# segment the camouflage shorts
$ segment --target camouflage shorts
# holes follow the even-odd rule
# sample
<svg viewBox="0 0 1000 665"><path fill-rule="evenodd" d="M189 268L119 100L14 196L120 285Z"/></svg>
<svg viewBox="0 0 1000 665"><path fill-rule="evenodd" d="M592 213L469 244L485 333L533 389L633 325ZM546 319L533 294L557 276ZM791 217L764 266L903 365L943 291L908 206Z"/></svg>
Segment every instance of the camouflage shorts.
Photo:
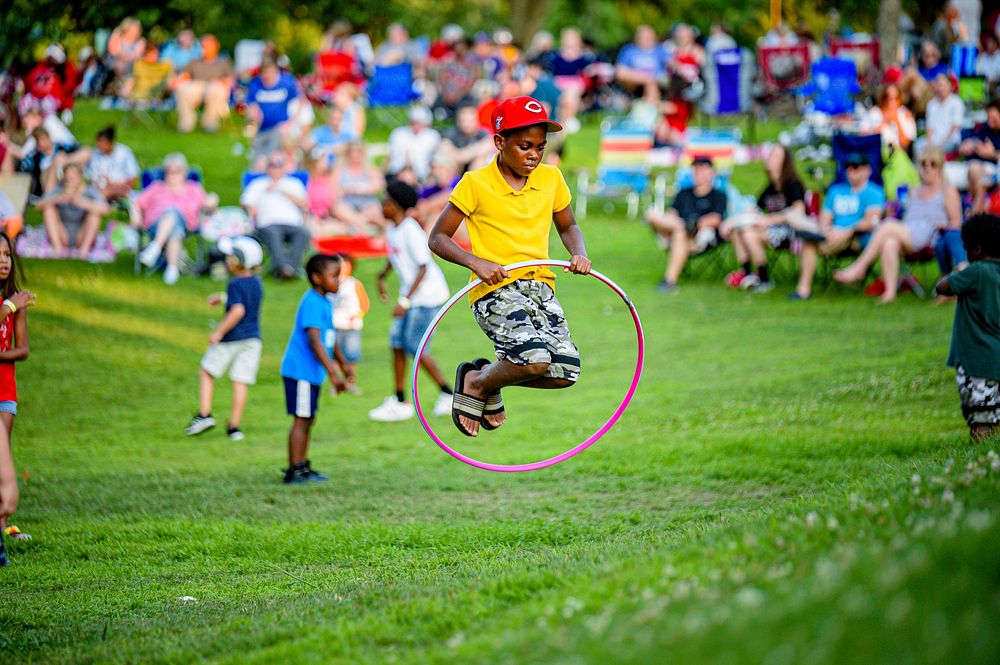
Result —
<svg viewBox="0 0 1000 665"><path fill-rule="evenodd" d="M577 381L580 370L580 359L578 350L571 338L563 310L550 285L534 280L517 280L491 292L473 303L473 312L480 327L494 344L496 356L518 365L549 363L549 369L543 376Z"/></svg>
<svg viewBox="0 0 1000 665"><path fill-rule="evenodd" d="M990 379L971 377L966 374L963 365L958 365L956 369L956 379L961 400L962 412L969 426L980 424L986 424L993 425L1000 424L1000 382Z"/></svg>

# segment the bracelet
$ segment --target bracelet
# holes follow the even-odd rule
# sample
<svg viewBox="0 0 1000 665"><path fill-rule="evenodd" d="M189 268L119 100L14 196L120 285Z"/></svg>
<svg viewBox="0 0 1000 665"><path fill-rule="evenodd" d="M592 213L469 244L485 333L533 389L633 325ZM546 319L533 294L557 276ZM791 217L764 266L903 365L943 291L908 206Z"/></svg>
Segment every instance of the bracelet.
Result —
<svg viewBox="0 0 1000 665"><path fill-rule="evenodd" d="M404 309L410 309L411 302L409 298L405 296L400 296L396 303Z"/></svg>
<svg viewBox="0 0 1000 665"><path fill-rule="evenodd" d="M15 314L18 309L10 298L4 300L2 304L8 307L11 314Z"/></svg>

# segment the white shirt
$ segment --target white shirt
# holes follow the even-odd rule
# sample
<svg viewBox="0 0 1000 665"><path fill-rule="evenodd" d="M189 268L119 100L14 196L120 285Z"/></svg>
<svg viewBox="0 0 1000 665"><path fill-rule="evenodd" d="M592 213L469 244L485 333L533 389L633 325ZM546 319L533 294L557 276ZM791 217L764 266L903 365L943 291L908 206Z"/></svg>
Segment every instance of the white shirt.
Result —
<svg viewBox="0 0 1000 665"><path fill-rule="evenodd" d="M976 65L976 73L986 78L987 80L992 82L1000 80L1000 48L991 54L983 52L979 54Z"/></svg>
<svg viewBox="0 0 1000 665"><path fill-rule="evenodd" d="M110 183L119 183L129 181L139 176L139 167L136 159L131 149L121 143L116 143L110 155L106 154L95 148L92 152L86 168L86 176L90 182L102 187Z"/></svg>
<svg viewBox="0 0 1000 665"><path fill-rule="evenodd" d="M412 168L418 179L424 181L430 173L431 159L441 140L440 134L432 128L423 128L418 134L414 134L410 126L395 128L390 134L389 139L388 172L394 174L408 166Z"/></svg>
<svg viewBox="0 0 1000 665"><path fill-rule="evenodd" d="M258 177L249 184L241 196L241 205L255 208L255 221L258 228L278 224L290 226L302 226L304 222L303 211L288 196L292 196L303 200L307 198L306 188L299 179L285 175L276 181L267 176ZM276 184L275 188L271 189L272 184Z"/></svg>
<svg viewBox="0 0 1000 665"><path fill-rule="evenodd" d="M335 330L361 330L363 326L363 314L358 289L358 283L355 277L351 276L341 279L339 288L337 293L328 295L334 304L333 319Z"/></svg>
<svg viewBox="0 0 1000 665"><path fill-rule="evenodd" d="M943 103L936 95L926 105L926 127L930 144L940 147L949 148L958 144L965 113L965 104L956 94L950 94Z"/></svg>
<svg viewBox="0 0 1000 665"><path fill-rule="evenodd" d="M77 140L67 127L53 114L45 117L41 126L47 131L52 142L57 146L73 146L77 144ZM28 155L35 151L37 146L35 138L29 135L22 147L24 155Z"/></svg>
<svg viewBox="0 0 1000 665"><path fill-rule="evenodd" d="M406 217L398 226L390 222L386 231L386 241L388 258L400 279L400 296L407 296L421 266L426 266L425 274L415 293L410 298L411 306L430 307L439 307L449 298L450 292L443 274L435 262L429 249L427 236L418 222L410 217Z"/></svg>

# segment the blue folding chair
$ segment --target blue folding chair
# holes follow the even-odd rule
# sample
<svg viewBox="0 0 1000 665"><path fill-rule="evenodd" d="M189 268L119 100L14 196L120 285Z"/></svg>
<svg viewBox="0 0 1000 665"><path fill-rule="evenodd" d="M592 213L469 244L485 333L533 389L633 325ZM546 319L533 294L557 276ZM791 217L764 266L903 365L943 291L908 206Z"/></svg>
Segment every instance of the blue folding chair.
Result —
<svg viewBox="0 0 1000 665"><path fill-rule="evenodd" d="M403 122L390 110L394 107L405 107L421 97L415 89L411 63L405 62L396 65L386 66L377 65L366 89L368 100L368 104L376 113L384 124L397 123Z"/></svg>
<svg viewBox="0 0 1000 665"><path fill-rule="evenodd" d="M266 175L266 172L262 171L244 171L241 176L241 190L245 190L248 185L255 180ZM304 186L308 186L309 176L308 172L300 169L286 174L299 180Z"/></svg>
<svg viewBox="0 0 1000 665"><path fill-rule="evenodd" d="M826 57L812 64L812 77L810 82L796 91L799 95L809 97L815 96L812 108L817 112L832 116L852 113L854 109L854 95L860 93L861 89L857 81L857 65L852 59Z"/></svg>
<svg viewBox="0 0 1000 665"><path fill-rule="evenodd" d="M140 175L140 189L143 190L153 183L164 179L164 170L161 166L144 168ZM142 250L151 239L146 231L140 227L133 268L135 275L142 273L142 264L138 261ZM187 181L202 183L202 174L200 168L196 166L190 166L187 176ZM202 261L205 254L204 239L197 233L196 261Z"/></svg>
<svg viewBox="0 0 1000 665"><path fill-rule="evenodd" d="M833 157L836 164L836 175L834 179L835 183L844 182L846 178L846 171L845 164L847 157L853 153L859 153L867 157L872 168L871 181L882 186L882 179L883 157L881 139L880 134L864 135L857 135L838 132L832 136L832 145Z"/></svg>

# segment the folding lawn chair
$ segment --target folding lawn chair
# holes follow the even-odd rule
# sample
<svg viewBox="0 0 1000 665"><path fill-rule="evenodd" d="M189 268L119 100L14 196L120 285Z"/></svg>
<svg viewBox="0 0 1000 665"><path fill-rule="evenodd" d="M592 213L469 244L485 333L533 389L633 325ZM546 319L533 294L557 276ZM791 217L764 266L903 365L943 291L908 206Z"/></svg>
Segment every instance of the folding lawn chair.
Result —
<svg viewBox="0 0 1000 665"><path fill-rule="evenodd" d="M853 38L831 38L829 45L829 54L834 57L850 59L855 63L858 83L861 87L870 88L878 84L881 70L881 48L879 40L873 36L862 40Z"/></svg>
<svg viewBox="0 0 1000 665"><path fill-rule="evenodd" d="M303 88L308 99L315 104L328 104L338 86L344 83L360 84L364 79L360 74L359 64L351 54L338 51L327 51L317 55L314 72L304 77L302 81Z"/></svg>
<svg viewBox="0 0 1000 665"><path fill-rule="evenodd" d="M747 127L752 139L755 132L754 122L755 116L752 110L752 89L754 73L754 59L747 49L734 48L716 51L709 54L704 73L706 92L699 104L700 111L707 116L741 114L747 114Z"/></svg>
<svg viewBox="0 0 1000 665"><path fill-rule="evenodd" d="M803 43L789 46L758 46L758 66L763 88L762 102L771 105L780 99L791 99L791 91L806 84L810 75L810 57L808 45Z"/></svg>
<svg viewBox="0 0 1000 665"><path fill-rule="evenodd" d="M241 176L241 191L245 190L250 183L262 177L266 176L266 172L262 171L244 171ZM287 173L289 176L297 179L302 183L304 187L308 187L309 175L307 171L301 169ZM268 247L261 237L256 238L264 248Z"/></svg>
<svg viewBox="0 0 1000 665"><path fill-rule="evenodd" d="M404 62L395 65L387 66L377 65L366 89L369 107L375 110L377 114L384 114L388 118L381 118L384 124L389 125L393 123L400 124L404 122L399 116L400 107L406 107L420 97L419 93L415 90L411 63ZM395 106L396 114L392 110Z"/></svg>
<svg viewBox="0 0 1000 665"><path fill-rule="evenodd" d="M589 198L615 199L625 198L629 217L634 218L638 215L640 200L650 189L650 171L649 156L653 146L653 130L646 124L638 123L628 117L610 116L602 120L601 131L599 161L596 178L591 182L589 173L583 169L578 177L576 217L580 219L586 218ZM653 185L654 205L662 205L662 198L665 194L665 180L661 175Z"/></svg>
<svg viewBox="0 0 1000 665"><path fill-rule="evenodd" d="M137 226L138 238L134 260L134 274L138 275L142 273L142 265L139 260L142 251L152 238L144 228ZM144 189L153 183L164 178L164 171L162 167L152 167L141 170L140 178L140 188ZM206 254L205 244L200 232L196 236L196 262L202 262ZM197 167L191 166L186 179L192 182L202 182L201 170Z"/></svg>
<svg viewBox="0 0 1000 665"><path fill-rule="evenodd" d="M811 65L811 81L797 90L795 94L807 97L813 97L812 106L814 111L829 116L851 114L854 110L854 95L862 91L857 82L857 69L854 61L846 58L822 58Z"/></svg>

